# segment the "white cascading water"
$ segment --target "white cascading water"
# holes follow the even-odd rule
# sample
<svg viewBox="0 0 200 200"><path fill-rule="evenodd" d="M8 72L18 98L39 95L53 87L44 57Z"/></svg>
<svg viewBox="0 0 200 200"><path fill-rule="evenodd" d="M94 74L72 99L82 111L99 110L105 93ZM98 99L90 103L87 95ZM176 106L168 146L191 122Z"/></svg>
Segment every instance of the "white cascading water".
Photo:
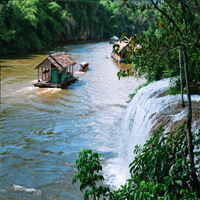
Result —
<svg viewBox="0 0 200 200"><path fill-rule="evenodd" d="M129 168L129 164L134 160L134 156L133 152L136 145L143 145L150 136L151 130L156 122L156 118L158 113L165 112L164 109L175 104L180 103L181 99L180 95L169 95L157 98L157 97L168 89L170 83L170 79L164 79L162 80L153 82L147 86L140 89L136 94L125 110L125 115L122 121L121 130L119 134L119 145L118 156L117 158L108 160L104 169L104 174L106 183L110 185L112 189L118 189L121 185L125 184L125 181L130 177ZM177 121L186 116L187 113L180 112L172 117L173 121ZM191 97L192 101L200 101L200 95L195 95ZM184 100L187 101L186 95L184 95Z"/></svg>

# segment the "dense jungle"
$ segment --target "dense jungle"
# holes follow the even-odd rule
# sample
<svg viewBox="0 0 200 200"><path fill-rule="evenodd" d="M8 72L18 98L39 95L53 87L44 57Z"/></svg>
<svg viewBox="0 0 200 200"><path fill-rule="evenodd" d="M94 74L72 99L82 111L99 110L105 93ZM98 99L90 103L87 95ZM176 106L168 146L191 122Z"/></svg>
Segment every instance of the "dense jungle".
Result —
<svg viewBox="0 0 200 200"><path fill-rule="evenodd" d="M74 40L94 38L109 38L114 35L120 36L124 32L130 37L131 35L148 29L149 25L149 20L152 19L153 11L148 11L140 15L137 15L130 10L123 9L123 2L114 0L107 1L103 0L87 1L77 0L73 1L31 0L1 0L0 3L0 54L17 53L24 53L31 50L40 50L51 46L56 41Z"/></svg>

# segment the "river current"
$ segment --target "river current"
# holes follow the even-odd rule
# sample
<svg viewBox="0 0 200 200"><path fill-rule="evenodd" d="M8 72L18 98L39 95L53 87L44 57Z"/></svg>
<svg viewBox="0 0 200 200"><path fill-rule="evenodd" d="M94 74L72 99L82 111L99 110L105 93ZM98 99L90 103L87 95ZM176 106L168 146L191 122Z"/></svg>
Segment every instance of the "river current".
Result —
<svg viewBox="0 0 200 200"><path fill-rule="evenodd" d="M102 165L106 165L107 160L115 159L118 155L120 137L124 137L121 130L121 124L124 116L128 98L128 94L132 93L145 80L136 80L133 78L122 78L119 82L117 73L121 67L123 69L131 66L117 63L110 57L112 49L112 45L108 44L108 41L96 40L82 41L70 42L63 44L57 44L49 50L24 54L9 55L1 57L1 166L0 195L2 199L68 199L83 199L83 194L79 189L79 183L72 185L72 178L77 172L75 163L81 148L89 149L103 154ZM37 72L34 68L48 55L57 52L67 52L77 63L74 68L74 74L79 80L65 89L39 88L32 86L37 80ZM90 62L89 69L86 73L78 72L79 66L79 62ZM109 181L110 176L106 175L107 183ZM104 56L108 56L107 60Z"/></svg>

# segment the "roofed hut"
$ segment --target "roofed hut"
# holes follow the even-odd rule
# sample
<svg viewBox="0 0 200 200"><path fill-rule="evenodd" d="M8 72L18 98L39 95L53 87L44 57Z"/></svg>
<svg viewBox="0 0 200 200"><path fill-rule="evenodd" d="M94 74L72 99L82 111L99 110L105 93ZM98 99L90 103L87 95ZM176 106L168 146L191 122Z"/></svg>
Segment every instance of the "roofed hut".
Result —
<svg viewBox="0 0 200 200"><path fill-rule="evenodd" d="M119 45L119 48L118 53L114 52L112 52L111 56L118 62L120 63L123 62L124 58L125 58L126 54L130 52L129 44L128 42L124 42L120 41L122 42L118 41L120 42L115 43ZM123 51L123 48L126 48L126 52ZM117 50L117 47L116 48Z"/></svg>
<svg viewBox="0 0 200 200"><path fill-rule="evenodd" d="M50 55L38 64L34 69L38 69L38 82L34 84L34 86L41 87L61 88L75 81L76 81L76 79L73 75L73 67L76 63L67 53L63 52L59 53L51 54ZM40 70L41 72L41 77L40 74Z"/></svg>
<svg viewBox="0 0 200 200"><path fill-rule="evenodd" d="M129 60L125 60L129 62L127 63L131 63L130 57L129 54L131 51L135 51L141 48L142 46L139 44L135 44L134 47L131 43L131 38L129 39L125 36L119 40L116 44L119 46L114 48L117 49L118 49L118 53L113 51L111 54L111 55L116 61L120 63L124 61L125 57Z"/></svg>
<svg viewBox="0 0 200 200"><path fill-rule="evenodd" d="M111 42L110 40L110 44L113 44L117 42L118 40L119 42L119 38L116 36L114 36L110 38Z"/></svg>

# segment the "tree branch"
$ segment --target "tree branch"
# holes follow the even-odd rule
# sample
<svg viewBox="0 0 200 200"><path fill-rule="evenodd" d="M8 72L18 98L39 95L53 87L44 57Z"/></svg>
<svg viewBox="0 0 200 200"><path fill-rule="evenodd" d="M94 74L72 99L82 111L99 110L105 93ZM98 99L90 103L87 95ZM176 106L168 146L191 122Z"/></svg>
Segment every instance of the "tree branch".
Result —
<svg viewBox="0 0 200 200"><path fill-rule="evenodd" d="M159 8L154 2L153 0L150 0L151 2L154 6L156 10L157 10L169 19L177 28L181 35L183 35L181 31L173 19Z"/></svg>

